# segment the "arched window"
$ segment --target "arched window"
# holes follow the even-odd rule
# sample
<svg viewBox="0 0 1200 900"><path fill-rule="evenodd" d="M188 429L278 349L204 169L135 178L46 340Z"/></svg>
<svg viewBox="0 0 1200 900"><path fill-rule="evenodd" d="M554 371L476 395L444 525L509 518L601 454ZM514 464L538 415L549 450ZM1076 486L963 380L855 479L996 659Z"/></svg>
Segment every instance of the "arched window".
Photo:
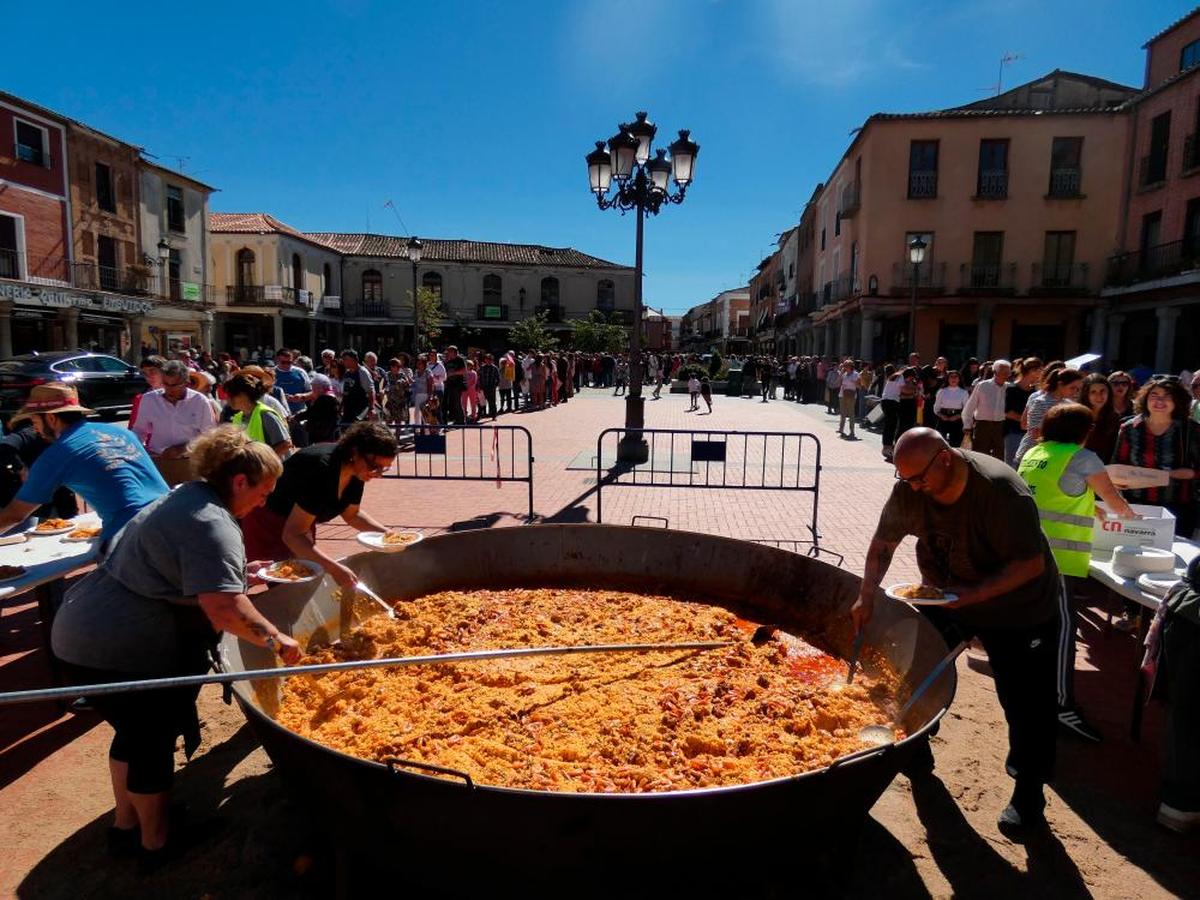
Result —
<svg viewBox="0 0 1200 900"><path fill-rule="evenodd" d="M323 295L328 295L332 293L332 273L329 263L325 263L323 266L323 282L322 287Z"/></svg>
<svg viewBox="0 0 1200 900"><path fill-rule="evenodd" d="M440 300L442 296L442 287L443 283L441 273L433 272L427 272L423 274L421 283L422 287L430 291Z"/></svg>
<svg viewBox="0 0 1200 900"><path fill-rule="evenodd" d="M500 276L492 274L483 276L483 304L491 306L500 305L502 301L502 282Z"/></svg>
<svg viewBox="0 0 1200 900"><path fill-rule="evenodd" d="M383 283L381 274L378 270L370 269L363 272L362 279L362 299L365 301L379 301L383 300Z"/></svg>
<svg viewBox="0 0 1200 900"><path fill-rule="evenodd" d="M601 279L597 285L597 299L596 304L598 309L605 311L612 311L615 306L615 289L614 282L609 279Z"/></svg>
<svg viewBox="0 0 1200 900"><path fill-rule="evenodd" d="M301 258L298 253L293 253L292 258L292 274L293 288L297 290L305 290L304 269Z"/></svg>
<svg viewBox="0 0 1200 900"><path fill-rule="evenodd" d="M559 303L559 282L557 278L551 277L546 277L541 280L540 292L541 296L541 304L544 306L557 306Z"/></svg>
<svg viewBox="0 0 1200 900"><path fill-rule="evenodd" d="M248 248L242 248L237 254L236 283L238 287L249 286L255 284L255 253Z"/></svg>

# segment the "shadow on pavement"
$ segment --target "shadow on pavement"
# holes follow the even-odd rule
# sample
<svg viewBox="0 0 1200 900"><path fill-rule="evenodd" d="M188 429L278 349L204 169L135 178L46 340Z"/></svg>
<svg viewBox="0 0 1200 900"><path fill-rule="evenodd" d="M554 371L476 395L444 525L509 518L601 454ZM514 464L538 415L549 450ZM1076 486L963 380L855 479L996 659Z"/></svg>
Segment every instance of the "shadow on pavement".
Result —
<svg viewBox="0 0 1200 900"><path fill-rule="evenodd" d="M934 861L951 886L955 896L993 898L1044 897L1056 899L1091 896L1076 866L1057 837L1049 831L1025 844L1028 857L1028 872L1021 872L1004 859L966 820L953 797L939 778L931 775L912 780L911 789L918 816L926 831L928 845Z"/></svg>
<svg viewBox="0 0 1200 900"><path fill-rule="evenodd" d="M18 886L18 898L118 898L141 897L300 898L333 896L333 857L303 825L304 816L291 805L272 773L240 778L227 785L228 774L259 745L246 725L228 739L177 772L173 799L187 803L189 823L198 840L181 859L152 876L140 876L135 859L111 859L106 853L106 832L111 820L108 812L84 826L47 854Z"/></svg>

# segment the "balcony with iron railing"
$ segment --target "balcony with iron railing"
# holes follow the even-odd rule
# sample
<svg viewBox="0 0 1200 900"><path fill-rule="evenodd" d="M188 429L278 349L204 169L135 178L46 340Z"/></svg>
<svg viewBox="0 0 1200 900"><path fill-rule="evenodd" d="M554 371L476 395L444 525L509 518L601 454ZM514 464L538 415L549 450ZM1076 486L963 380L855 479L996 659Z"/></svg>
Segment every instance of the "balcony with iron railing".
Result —
<svg viewBox="0 0 1200 900"><path fill-rule="evenodd" d="M359 298L349 300L344 303L343 315L347 317L360 318L386 319L391 317L389 303L386 299L378 298Z"/></svg>
<svg viewBox="0 0 1200 900"><path fill-rule="evenodd" d="M852 217L859 211L861 203L861 184L856 181L846 185L842 189L839 204L839 212L843 219Z"/></svg>
<svg viewBox="0 0 1200 900"><path fill-rule="evenodd" d="M1200 239L1187 239L1148 247L1144 250L1118 254L1109 259L1106 285L1110 287L1127 287L1142 282L1175 276L1200 269Z"/></svg>
<svg viewBox="0 0 1200 900"><path fill-rule="evenodd" d="M1193 132L1185 137L1181 170L1183 175L1193 174L1200 169L1200 132Z"/></svg>
<svg viewBox="0 0 1200 900"><path fill-rule="evenodd" d="M945 293L947 281L946 277L947 265L943 262L926 261L916 272L916 278L918 293L927 296L937 296ZM910 262L894 262L892 267L891 296L911 296L914 283L914 265Z"/></svg>
<svg viewBox="0 0 1200 900"><path fill-rule="evenodd" d="M1087 294L1089 289L1089 265L1085 263L1035 263L1031 263L1030 295L1056 296Z"/></svg>
<svg viewBox="0 0 1200 900"><path fill-rule="evenodd" d="M1060 168L1051 170L1048 198L1063 199L1077 198L1081 196L1081 174L1079 168Z"/></svg>
<svg viewBox="0 0 1200 900"><path fill-rule="evenodd" d="M1015 294L1017 265L1014 261L1007 263L981 263L961 264L960 269L960 282L959 293L964 294Z"/></svg>
<svg viewBox="0 0 1200 900"><path fill-rule="evenodd" d="M215 303L215 293L211 285L169 277L156 267L143 266L111 267L88 261L74 262L59 258L25 258L13 250L0 250L0 277L38 284L61 285L91 292L104 292L150 299L160 303L175 304L186 307L211 306Z"/></svg>
<svg viewBox="0 0 1200 900"><path fill-rule="evenodd" d="M937 197L938 181L938 175L936 171L910 171L908 183L908 199L933 199Z"/></svg>
<svg viewBox="0 0 1200 900"><path fill-rule="evenodd" d="M978 177L976 199L989 200L1005 199L1007 195L1008 183L1008 170L980 170Z"/></svg>

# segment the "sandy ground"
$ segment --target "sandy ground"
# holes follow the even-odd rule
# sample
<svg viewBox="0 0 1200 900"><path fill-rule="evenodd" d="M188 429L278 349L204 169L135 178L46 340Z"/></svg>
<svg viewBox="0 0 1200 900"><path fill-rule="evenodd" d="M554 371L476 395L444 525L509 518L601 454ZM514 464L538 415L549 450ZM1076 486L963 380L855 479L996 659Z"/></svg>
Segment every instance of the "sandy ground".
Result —
<svg viewBox="0 0 1200 900"><path fill-rule="evenodd" d="M1137 646L1129 636L1104 631L1102 612L1112 601L1093 596L1084 615L1076 684L1081 704L1107 737L1093 746L1065 736L1060 741L1058 778L1048 797L1052 836L1023 847L1004 839L994 825L1012 786L1003 769L1005 726L985 664L959 660L960 688L935 743L936 773L914 782L900 775L873 809L844 892L851 897L1065 897L1140 898L1200 895L1200 835L1178 836L1154 826L1164 708L1156 702L1149 708L1140 744L1127 736ZM104 763L111 730L91 714L63 715L50 704L0 708L0 898L284 898L332 896L337 885L335 858L319 828L288 795L235 707L225 706L216 687L202 692L203 747L186 766L181 757L175 792L207 835L174 868L145 880L132 864L108 859L104 839L112 802ZM829 460L830 512L821 516L831 543L849 554L862 549L861 524L877 515L879 484L890 484L890 470L880 466L868 440ZM34 607L25 602L0 609L0 690L40 686L49 682ZM564 429L540 440L539 460L576 453L579 442ZM576 474L540 491L553 510L578 493L588 476ZM758 416L796 416L795 410L720 403L719 412L755 409ZM800 412L828 446L839 447L818 415ZM837 503L860 484L870 484L868 499ZM423 510L384 519L393 524L417 524ZM570 415L583 416L588 407L573 403ZM403 865L421 865L396 848ZM746 427L739 420L727 419L719 427Z"/></svg>

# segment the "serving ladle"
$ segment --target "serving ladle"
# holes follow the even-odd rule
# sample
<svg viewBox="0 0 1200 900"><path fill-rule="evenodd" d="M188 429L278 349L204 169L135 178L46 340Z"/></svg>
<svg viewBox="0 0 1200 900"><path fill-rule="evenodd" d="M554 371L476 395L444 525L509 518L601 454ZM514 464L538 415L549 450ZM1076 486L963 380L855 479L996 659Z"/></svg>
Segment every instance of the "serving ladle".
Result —
<svg viewBox="0 0 1200 900"><path fill-rule="evenodd" d="M918 701L967 647L967 642L961 642L956 646L941 660L937 663L913 692L907 701L894 718L891 725L874 724L865 726L860 729L858 736L860 740L880 746L896 742L895 727L901 722Z"/></svg>
<svg viewBox="0 0 1200 900"><path fill-rule="evenodd" d="M360 595L378 606L392 619L396 618L394 609L367 585L360 580L353 587L353 589L343 589L343 594L348 594L350 599Z"/></svg>

